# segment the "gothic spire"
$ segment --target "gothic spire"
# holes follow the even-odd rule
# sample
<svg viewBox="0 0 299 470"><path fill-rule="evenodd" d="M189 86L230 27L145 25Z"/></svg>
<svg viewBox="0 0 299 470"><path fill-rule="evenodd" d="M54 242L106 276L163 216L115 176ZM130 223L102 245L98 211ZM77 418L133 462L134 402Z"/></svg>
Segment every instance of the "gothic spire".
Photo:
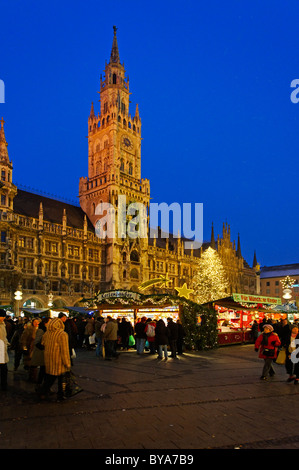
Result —
<svg viewBox="0 0 299 470"><path fill-rule="evenodd" d="M114 31L114 35L112 47L110 59L110 63L116 63L120 64L120 62L118 46L116 34L117 28L116 26L113 26Z"/></svg>
<svg viewBox="0 0 299 470"><path fill-rule="evenodd" d="M240 237L238 233L238 239L237 252L237 256L238 258L242 258L241 251Z"/></svg>
<svg viewBox="0 0 299 470"><path fill-rule="evenodd" d="M2 119L0 121L1 125L0 132L0 160L5 163L10 163L9 160L9 158L7 148L8 145L5 136L4 130L4 126L5 120L4 122L3 116Z"/></svg>
<svg viewBox="0 0 299 470"><path fill-rule="evenodd" d="M214 231L213 222L212 222L211 237L211 248L215 249L215 242Z"/></svg>
<svg viewBox="0 0 299 470"><path fill-rule="evenodd" d="M94 107L94 103L92 102L91 104L90 117L95 117Z"/></svg>

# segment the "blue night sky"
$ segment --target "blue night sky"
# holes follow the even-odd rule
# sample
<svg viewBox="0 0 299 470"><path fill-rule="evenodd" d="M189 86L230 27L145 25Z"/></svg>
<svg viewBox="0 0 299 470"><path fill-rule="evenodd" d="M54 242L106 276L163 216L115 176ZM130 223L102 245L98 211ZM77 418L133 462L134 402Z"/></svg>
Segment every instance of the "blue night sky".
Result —
<svg viewBox="0 0 299 470"><path fill-rule="evenodd" d="M204 219L204 239L209 240L213 220L216 237L221 232L223 222L230 224L233 241L240 235L242 254L251 266L255 249L261 266L298 262L298 208L299 105L291 102L291 80L299 78L298 33L299 1L219 0L211 2L192 0L111 1L43 0L2 0L0 4L0 78L5 82L5 103L0 105L0 116L4 117L9 154L14 164L13 180L34 189L72 200L77 200L79 178L87 175L87 121L92 100L98 114L100 77L104 70L105 60L109 61L113 36L113 24L118 27L117 33L120 56L130 80L132 116L138 102L142 125L142 178L150 178L152 202L203 203Z"/></svg>

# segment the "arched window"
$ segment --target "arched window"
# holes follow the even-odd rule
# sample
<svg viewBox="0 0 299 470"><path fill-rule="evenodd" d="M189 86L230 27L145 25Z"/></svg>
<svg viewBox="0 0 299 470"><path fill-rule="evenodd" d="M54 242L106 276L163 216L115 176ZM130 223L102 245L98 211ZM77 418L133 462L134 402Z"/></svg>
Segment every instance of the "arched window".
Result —
<svg viewBox="0 0 299 470"><path fill-rule="evenodd" d="M131 162L129 165L129 175L133 175L133 166Z"/></svg>
<svg viewBox="0 0 299 470"><path fill-rule="evenodd" d="M133 250L130 255L130 260L134 262L139 262L139 256L137 251L135 250Z"/></svg>
<svg viewBox="0 0 299 470"><path fill-rule="evenodd" d="M114 72L113 77L113 84L116 84L117 82L117 76Z"/></svg>
<svg viewBox="0 0 299 470"><path fill-rule="evenodd" d="M125 160L121 159L120 166L120 171L124 172L124 161Z"/></svg>

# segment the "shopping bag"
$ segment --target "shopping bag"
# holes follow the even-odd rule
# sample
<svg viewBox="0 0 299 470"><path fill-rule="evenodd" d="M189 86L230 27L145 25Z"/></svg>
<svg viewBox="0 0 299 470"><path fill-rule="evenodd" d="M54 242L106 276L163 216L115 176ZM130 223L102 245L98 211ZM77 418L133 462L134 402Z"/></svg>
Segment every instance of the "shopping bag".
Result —
<svg viewBox="0 0 299 470"><path fill-rule="evenodd" d="M286 361L286 352L285 348L282 348L279 352L277 357L275 363L279 365L284 365Z"/></svg>
<svg viewBox="0 0 299 470"><path fill-rule="evenodd" d="M79 393L84 390L78 385L75 374L71 371L69 371L64 374L62 383L63 387L64 395L69 398Z"/></svg>
<svg viewBox="0 0 299 470"><path fill-rule="evenodd" d="M129 341L128 343L130 347L134 346L135 344L135 340L133 335L130 335L129 337Z"/></svg>
<svg viewBox="0 0 299 470"><path fill-rule="evenodd" d="M89 336L89 343L90 345L94 345L96 343L95 332L93 335Z"/></svg>

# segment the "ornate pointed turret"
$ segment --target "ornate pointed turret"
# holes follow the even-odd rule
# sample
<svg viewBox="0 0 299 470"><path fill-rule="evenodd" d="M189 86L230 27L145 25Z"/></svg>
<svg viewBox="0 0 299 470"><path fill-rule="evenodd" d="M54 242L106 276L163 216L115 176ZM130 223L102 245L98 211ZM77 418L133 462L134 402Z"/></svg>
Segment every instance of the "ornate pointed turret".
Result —
<svg viewBox="0 0 299 470"><path fill-rule="evenodd" d="M92 101L91 105L90 116L88 117L92 118L95 117L94 107L94 103Z"/></svg>
<svg viewBox="0 0 299 470"><path fill-rule="evenodd" d="M13 166L11 161L10 161L7 148L8 146L5 135L4 128L4 124L5 122L3 118L0 121L1 125L0 132L0 179L1 177L0 186L0 211L6 214L13 210L13 200L17 192L16 186L12 182L12 174Z"/></svg>
<svg viewBox="0 0 299 470"><path fill-rule="evenodd" d="M241 250L240 237L238 233L238 241L237 252L237 256L239 259L242 258Z"/></svg>
<svg viewBox="0 0 299 470"><path fill-rule="evenodd" d="M0 157L1 163L3 163L10 164L7 147L8 145L5 137L4 126L5 120L4 122L3 116L2 119L0 121L1 125L0 132Z"/></svg>
<svg viewBox="0 0 299 470"><path fill-rule="evenodd" d="M212 221L211 237L211 245L210 243L211 248L215 250L216 248L214 233L214 230L213 223Z"/></svg>
<svg viewBox="0 0 299 470"><path fill-rule="evenodd" d="M110 63L116 63L120 64L120 62L118 46L116 34L117 28L116 26L113 26L114 31L114 35L112 47L110 59Z"/></svg>
<svg viewBox="0 0 299 470"><path fill-rule="evenodd" d="M139 113L139 107L137 102L136 107L135 114L135 118L138 119L140 118Z"/></svg>
<svg viewBox="0 0 299 470"><path fill-rule="evenodd" d="M258 262L257 263L256 251L254 251L253 265L251 266L254 268L257 266Z"/></svg>

